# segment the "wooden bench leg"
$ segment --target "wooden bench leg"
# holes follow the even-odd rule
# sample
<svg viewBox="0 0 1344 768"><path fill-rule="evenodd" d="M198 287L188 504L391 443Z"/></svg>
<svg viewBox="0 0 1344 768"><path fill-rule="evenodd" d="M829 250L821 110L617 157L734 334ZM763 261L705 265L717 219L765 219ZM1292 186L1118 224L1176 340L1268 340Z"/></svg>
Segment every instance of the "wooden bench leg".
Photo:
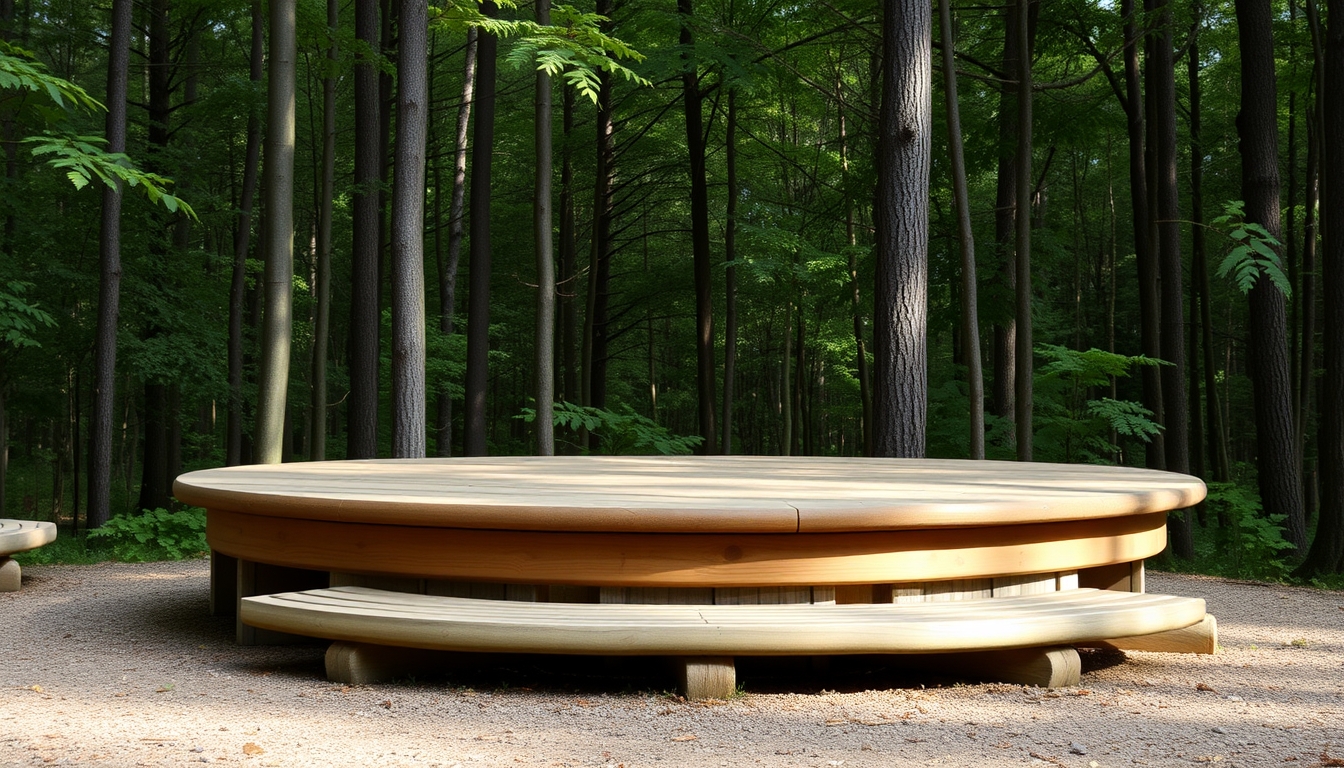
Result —
<svg viewBox="0 0 1344 768"><path fill-rule="evenodd" d="M678 657L673 660L676 667L680 692L688 699L694 700L707 699L728 699L736 693L735 663L733 657Z"/></svg>
<svg viewBox="0 0 1344 768"><path fill-rule="evenodd" d="M1057 688L1078 685L1081 675L1081 661L1076 649L1071 646L1048 647L942 654L929 659L938 667L948 673L973 679Z"/></svg>
<svg viewBox="0 0 1344 768"><path fill-rule="evenodd" d="M237 611L238 592L238 562L237 558L212 550L210 554L210 616L235 616Z"/></svg>
<svg viewBox="0 0 1344 768"><path fill-rule="evenodd" d="M1217 644L1217 623L1214 616L1207 614L1201 622L1186 628L1147 635L1112 639L1088 644L1095 647L1103 647L1124 650L1178 653L1212 654L1216 652Z"/></svg>
<svg viewBox="0 0 1344 768"><path fill-rule="evenodd" d="M330 645L325 656L325 668L328 679L332 682L348 684L370 684L384 682L417 674L425 675L442 671L450 665L450 661L454 655L446 652L370 644L337 641Z"/></svg>
<svg viewBox="0 0 1344 768"><path fill-rule="evenodd" d="M18 562L7 556L0 556L0 592L14 592L19 591L21 584L21 568Z"/></svg>
<svg viewBox="0 0 1344 768"><path fill-rule="evenodd" d="M326 588L329 578L327 572L287 567L236 559L235 574L236 578L235 605L244 597L282 592ZM241 622L240 611L235 610L236 620L236 644L245 646L260 645L278 645L310 642L311 638L277 631L254 628Z"/></svg>

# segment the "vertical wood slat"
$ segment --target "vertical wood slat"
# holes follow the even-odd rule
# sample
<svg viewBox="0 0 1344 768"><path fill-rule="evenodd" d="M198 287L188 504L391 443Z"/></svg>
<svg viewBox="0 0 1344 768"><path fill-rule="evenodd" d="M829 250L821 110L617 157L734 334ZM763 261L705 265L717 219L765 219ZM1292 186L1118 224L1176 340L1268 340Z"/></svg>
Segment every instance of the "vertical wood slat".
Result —
<svg viewBox="0 0 1344 768"><path fill-rule="evenodd" d="M1146 592L1145 574L1145 564L1143 560L1131 562L1131 570L1130 591L1136 593L1142 593Z"/></svg>
<svg viewBox="0 0 1344 768"><path fill-rule="evenodd" d="M1058 591L1058 574L1054 573L1016 576L995 577L992 581L992 596L996 598L1040 594Z"/></svg>
<svg viewBox="0 0 1344 768"><path fill-rule="evenodd" d="M1057 575L1057 589L1061 591L1069 589L1077 589L1080 587L1079 574L1077 570L1060 572Z"/></svg>
<svg viewBox="0 0 1344 768"><path fill-rule="evenodd" d="M958 601L993 597L993 579L963 579L928 583L925 589L925 602L933 602Z"/></svg>

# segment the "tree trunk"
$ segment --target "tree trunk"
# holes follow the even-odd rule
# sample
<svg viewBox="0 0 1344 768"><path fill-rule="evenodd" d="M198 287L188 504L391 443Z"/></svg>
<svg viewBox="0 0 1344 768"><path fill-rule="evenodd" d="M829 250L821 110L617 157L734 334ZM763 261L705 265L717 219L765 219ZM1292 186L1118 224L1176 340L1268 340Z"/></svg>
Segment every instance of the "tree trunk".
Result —
<svg viewBox="0 0 1344 768"><path fill-rule="evenodd" d="M696 302L698 423L700 435L705 439L700 448L704 454L716 454L715 406L714 402L716 390L713 327L712 267L710 249L704 130L698 64L692 52L694 41L691 27L693 16L692 0L678 0L677 5L681 25L680 40L682 51L682 90L688 151L689 155L691 239Z"/></svg>
<svg viewBox="0 0 1344 768"><path fill-rule="evenodd" d="M294 0L272 0L269 13L268 108L265 156L265 204L268 220L265 230L265 254L264 283L266 287L258 393L256 456L258 463L281 463L285 450L283 439L287 397L292 327L293 248L293 177L295 137L296 19Z"/></svg>
<svg viewBox="0 0 1344 768"><path fill-rule="evenodd" d="M885 457L923 457L925 449L927 397L927 256L928 190L931 138L931 6L914 0L885 0L882 27L883 59L875 206L876 240L874 446L874 455Z"/></svg>
<svg viewBox="0 0 1344 768"><path fill-rule="evenodd" d="M391 228L392 338L392 377L393 421L392 452L393 458L423 458L426 454L426 377L424 268L423 264L425 167L429 102L428 79L428 8L426 0L403 0L397 64L397 106L395 162Z"/></svg>
<svg viewBox="0 0 1344 768"><path fill-rule="evenodd" d="M961 341L967 368L969 399L970 459L985 459L984 398L979 333L976 267L967 182L958 102L952 17L949 0L939 0L938 6L940 22L947 125L959 244L961 252Z"/></svg>
<svg viewBox="0 0 1344 768"><path fill-rule="evenodd" d="M535 399L536 415L534 427L537 455L553 456L555 452L553 413L555 378L555 358L554 351L556 300L555 269L553 258L552 227L552 91L550 76L540 69L536 74L535 151L536 158L534 204L534 224L535 256L538 289L535 324ZM536 8L537 24L550 25L550 0L537 0Z"/></svg>
<svg viewBox="0 0 1344 768"><path fill-rule="evenodd" d="M1301 578L1344 572L1344 196L1335 192L1344 189L1344 152L1330 150L1344 146L1344 0L1329 0L1329 23L1324 49L1324 90L1318 93L1322 108L1322 133L1319 137L1322 154L1321 182L1324 188L1322 218L1325 238L1321 256L1323 312L1322 323L1323 336L1322 353L1324 372L1319 391L1320 417L1317 434L1320 481L1320 506L1316 532L1306 558L1294 574Z"/></svg>
<svg viewBox="0 0 1344 768"><path fill-rule="evenodd" d="M1151 10L1157 11L1158 29L1153 36L1148 79L1155 109L1150 117L1154 142L1156 217L1157 262L1160 281L1160 342L1163 359L1171 365L1162 367L1162 396L1165 420L1164 444L1165 468L1173 472L1186 473L1190 472L1188 400L1186 382L1184 303L1178 182L1174 66L1170 0L1154 0ZM1170 519L1169 525L1174 553L1180 558L1189 560L1195 557L1190 514Z"/></svg>
<svg viewBox="0 0 1344 768"><path fill-rule="evenodd" d="M478 60L476 110L472 151L471 203L465 423L465 453L469 456L485 456L487 449L486 392L488 381L488 339L491 256L490 229L491 171L494 132L497 37L483 32L478 36ZM486 0L481 9L488 17L496 14L495 4Z"/></svg>
<svg viewBox="0 0 1344 768"><path fill-rule="evenodd" d="M1015 431L1016 453L1018 461L1033 461L1033 357L1031 254L1032 150L1033 99L1032 86L1032 37L1030 19L1031 0L1019 0L1016 33L1019 51L1017 75L1018 117L1017 148L1014 166L1016 202L1015 211L1015 313L1016 336L1015 345Z"/></svg>
<svg viewBox="0 0 1344 768"><path fill-rule="evenodd" d="M327 0L327 18L330 43L327 50L328 70L323 77L322 170L319 198L316 252L316 301L311 376L311 404L312 414L309 439L309 460L318 461L326 459L327 411L327 385L326 364L329 341L331 250L335 163L337 42L340 0Z"/></svg>
<svg viewBox="0 0 1344 768"><path fill-rule="evenodd" d="M440 307L439 328L443 334L454 333L457 277L459 273L461 249L464 233L463 219L470 116L474 93L477 59L478 32L473 26L467 32L464 54L464 67L461 99L458 110L454 143L454 166L449 215L449 234L447 264L439 274ZM438 456L451 456L452 398L447 392L437 395L437 434L436 445Z"/></svg>
<svg viewBox="0 0 1344 768"><path fill-rule="evenodd" d="M851 318L855 343L856 370L860 393L861 434L862 440L860 455L873 456L872 429L872 403L871 380L866 343L866 332L859 283L857 227L854 202L850 194L850 180L849 149L847 120L842 95L841 83L837 78L836 92L843 186L845 197L846 242L848 246L847 261Z"/></svg>
<svg viewBox="0 0 1344 768"><path fill-rule="evenodd" d="M595 121L595 150L594 197L590 259L583 334L581 401L583 405L599 408L605 408L606 379L608 344L607 311L610 274L610 231L612 210L613 165L614 159L613 132L612 81L609 73L601 72L599 76L599 91ZM609 17L613 7L610 0L599 0L596 7L597 14ZM589 449L596 447L595 441L590 441Z"/></svg>
<svg viewBox="0 0 1344 768"><path fill-rule="evenodd" d="M563 371L560 384L561 390L560 398L571 403L580 402L579 379L579 366L576 356L578 341L578 276L575 222L575 190L571 138L574 120L574 89L564 88L562 94L562 129L563 133L560 205L561 210L559 259L560 295L560 354Z"/></svg>
<svg viewBox="0 0 1344 768"><path fill-rule="evenodd" d="M242 395L244 372L244 320L247 293L246 280L246 259L250 250L253 204L261 153L261 121L253 111L249 112L242 183L238 200L238 212L233 235L233 257L229 300L228 377L229 397L226 427L226 464L232 466L243 462L243 425L247 408ZM260 0L252 0L251 10L250 81L255 88L262 82L265 44L263 11Z"/></svg>
<svg viewBox="0 0 1344 768"><path fill-rule="evenodd" d="M1291 376L1288 366L1285 295L1266 277L1261 277L1250 291L1249 371L1254 395L1259 488L1264 512L1270 516L1284 514L1287 541L1300 549L1306 546L1305 522L1301 494L1301 468L1295 452L1291 406ZM1280 235L1277 110L1271 9L1269 0L1236 0L1236 14L1241 54L1241 110L1237 118L1242 164L1242 191L1247 221L1262 225L1274 238Z"/></svg>
<svg viewBox="0 0 1344 768"><path fill-rule="evenodd" d="M120 227L123 187L118 183L103 190L100 234L100 272L98 317L95 335L93 404L90 424L89 483L87 523L89 528L99 528L109 519L117 343L121 273L120 242ZM129 0L113 0L109 40L109 65L106 98L107 113L105 125L108 152L125 152L129 53L133 3Z"/></svg>
<svg viewBox="0 0 1344 768"><path fill-rule="evenodd" d="M737 207L740 190L737 173L737 159L736 136L738 116L737 109L737 90L729 89L726 122L725 155L727 182L727 194L724 244L725 250L725 331L724 354L724 398L722 412L721 452L725 455L733 454L733 430L738 326L737 307L737 270L736 263ZM652 325L650 324L650 350L652 350ZM842 138L842 162L848 163L843 157L844 151Z"/></svg>
<svg viewBox="0 0 1344 768"><path fill-rule="evenodd" d="M355 130L354 187L352 206L353 239L351 257L351 292L349 334L350 390L347 411L347 459L376 458L378 449L379 347L380 326L379 307L380 282L379 275L380 242L381 126L377 57L373 54L381 48L377 0L355 0L355 34L359 42L354 69Z"/></svg>

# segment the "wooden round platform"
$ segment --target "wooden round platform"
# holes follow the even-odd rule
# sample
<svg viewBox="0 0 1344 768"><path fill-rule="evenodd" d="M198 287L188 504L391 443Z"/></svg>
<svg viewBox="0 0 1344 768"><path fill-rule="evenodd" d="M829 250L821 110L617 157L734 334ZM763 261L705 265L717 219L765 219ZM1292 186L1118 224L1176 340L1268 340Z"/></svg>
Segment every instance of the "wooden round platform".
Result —
<svg viewBox="0 0 1344 768"><path fill-rule="evenodd" d="M498 457L473 459L343 461L233 467L181 475L174 488L179 500L208 508L208 540L217 552L248 561L308 569L402 577L530 584L648 587L745 587L892 583L1049 573L1138 561L1165 548L1165 511L1192 506L1205 496L1202 481L1186 475L1117 467L967 461L752 457Z"/></svg>

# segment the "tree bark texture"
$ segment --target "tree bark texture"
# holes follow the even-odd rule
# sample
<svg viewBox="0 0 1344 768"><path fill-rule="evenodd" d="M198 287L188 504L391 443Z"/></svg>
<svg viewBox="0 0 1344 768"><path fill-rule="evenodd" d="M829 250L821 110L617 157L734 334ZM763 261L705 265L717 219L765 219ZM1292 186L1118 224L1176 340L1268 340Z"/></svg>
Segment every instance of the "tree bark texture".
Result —
<svg viewBox="0 0 1344 768"><path fill-rule="evenodd" d="M487 449L486 399L488 382L489 304L491 261L490 224L491 174L495 112L495 92L498 42L495 36L481 32L478 38L477 57L476 113L471 158L470 238L465 422L465 453L469 456L485 456ZM492 17L496 12L494 3L486 1L481 10Z"/></svg>
<svg viewBox="0 0 1344 768"><path fill-rule="evenodd" d="M541 70L536 73L535 134L534 244L538 291L536 304L534 376L536 417L534 423L537 455L551 456L555 454L553 407L555 396L555 357L554 353L556 298L556 278L553 257L552 208L552 88L550 76ZM550 25L550 0L537 0L536 7L537 24Z"/></svg>
<svg viewBox="0 0 1344 768"><path fill-rule="evenodd" d="M1329 0L1329 22L1324 49L1324 89L1318 96L1322 101L1322 185L1325 190L1321 215L1325 238L1321 254L1323 313L1321 354L1324 370L1318 394L1320 417L1317 434L1320 481L1320 509L1315 535L1306 558L1295 574L1304 577L1344 572L1344 196L1335 191L1344 189L1344 152L1332 151L1344 146L1344 0Z"/></svg>
<svg viewBox="0 0 1344 768"><path fill-rule="evenodd" d="M938 0L941 35L946 114L958 237L961 254L961 315L962 346L967 367L969 398L969 443L971 459L985 459L984 398L979 332L976 264L958 100L952 16L949 0Z"/></svg>
<svg viewBox="0 0 1344 768"><path fill-rule="evenodd" d="M737 171L737 155L736 138L738 114L736 89L730 89L727 98L725 153L727 192L724 241L725 251L725 297L724 400L722 408L722 430L720 450L725 455L733 454L733 430L738 326L737 311L737 281L736 250L738 197L740 193ZM650 326L650 339L652 339L652 326ZM844 154L842 142L842 159Z"/></svg>
<svg viewBox="0 0 1344 768"><path fill-rule="evenodd" d="M316 242L316 306L314 312L314 333L311 376L311 404L312 414L309 439L309 460L319 461L326 458L327 390L326 360L330 333L330 309L331 245L335 166L336 103L336 69L338 57L337 41L340 0L327 0L328 32L332 39L327 50L329 70L323 78L322 166L321 189L318 199L318 218Z"/></svg>
<svg viewBox="0 0 1344 768"><path fill-rule="evenodd" d="M347 459L376 458L378 447L379 347L380 326L379 309L379 288L381 149L379 78L375 52L380 49L379 0L355 0L355 34L360 44L354 66L355 133L354 186L352 209L351 293L349 331L350 389L347 411Z"/></svg>
<svg viewBox="0 0 1344 768"><path fill-rule="evenodd" d="M1294 447L1291 383L1287 348L1286 303L1283 293L1264 275L1250 291L1250 321L1248 345L1248 366L1254 397L1259 488L1264 512L1268 515L1284 514L1286 541L1305 549L1306 539L1301 490L1301 470ZM1241 53L1241 110L1237 118L1242 164L1242 191L1247 221L1259 224L1277 238L1280 234L1277 107L1271 6L1269 0L1236 0L1236 11Z"/></svg>
<svg viewBox="0 0 1344 768"><path fill-rule="evenodd" d="M1032 461L1034 452L1033 435L1034 383L1033 378L1034 358L1032 310L1031 245L1032 214L1032 173L1033 121L1031 0L1018 0L1017 26L1014 31L1021 54L1017 60L1018 131L1015 164L1015 315L1016 337L1014 348L1015 356L1015 432L1016 456L1019 461Z"/></svg>
<svg viewBox="0 0 1344 768"><path fill-rule="evenodd" d="M423 458L426 454L426 366L424 263L424 204L428 106L428 9L426 0L402 0L399 41L395 164L391 225L392 343L392 401L393 431L392 454L394 458Z"/></svg>
<svg viewBox="0 0 1344 768"><path fill-rule="evenodd" d="M882 26L883 60L875 210L877 245L876 254L875 321L874 454L883 457L922 457L925 450L927 399L927 307L928 185L931 146L932 14L930 4L913 0L885 0Z"/></svg>
<svg viewBox="0 0 1344 768"><path fill-rule="evenodd" d="M93 399L90 429L87 522L89 528L100 528L110 517L111 468L117 345L121 277L120 230L123 187L120 183L103 189L100 234L100 271L98 316L95 334ZM113 0L109 40L109 63L106 99L107 112L105 126L108 152L125 152L129 55L133 4L131 0Z"/></svg>
<svg viewBox="0 0 1344 768"><path fill-rule="evenodd" d="M265 235L265 301L259 381L259 400L257 416L256 455L259 464L280 463L285 454L284 437L292 329L294 148L295 142L296 18L294 0L272 0L269 13L268 110L265 155L265 203L268 219Z"/></svg>

